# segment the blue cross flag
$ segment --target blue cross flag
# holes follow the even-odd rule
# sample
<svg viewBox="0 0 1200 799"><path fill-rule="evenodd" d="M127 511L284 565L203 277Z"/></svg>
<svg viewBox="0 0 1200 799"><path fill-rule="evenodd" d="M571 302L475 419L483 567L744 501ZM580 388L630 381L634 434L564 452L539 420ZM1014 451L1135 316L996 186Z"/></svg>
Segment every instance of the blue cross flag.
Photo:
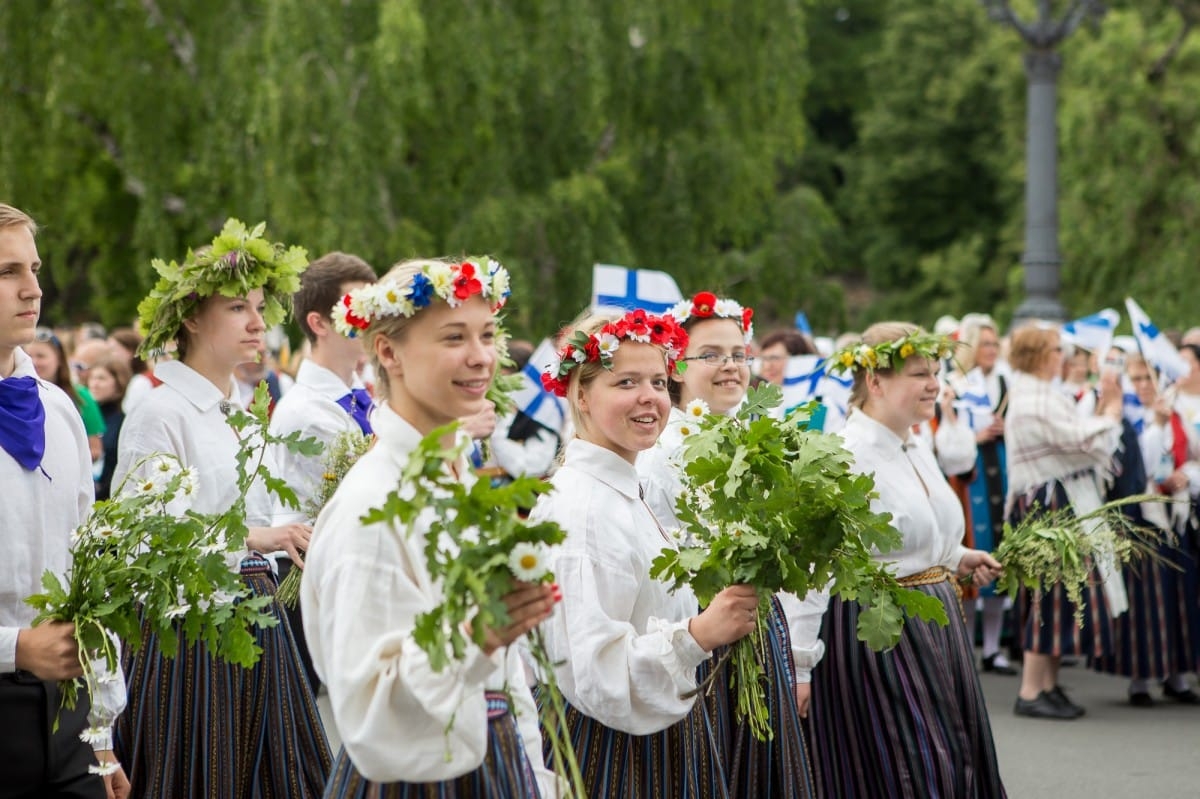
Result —
<svg viewBox="0 0 1200 799"><path fill-rule="evenodd" d="M1156 327L1142 308L1131 298L1126 298L1125 302L1131 325L1140 350L1147 362L1160 371L1166 379L1173 382L1187 375L1190 370L1189 365L1179 354L1172 343Z"/></svg>
<svg viewBox="0 0 1200 799"><path fill-rule="evenodd" d="M1093 314L1067 323L1063 326L1062 335L1064 340L1098 355L1101 360L1105 357L1112 344L1113 337L1120 320L1119 314L1115 309L1107 308Z"/></svg>
<svg viewBox="0 0 1200 799"><path fill-rule="evenodd" d="M541 373L554 362L556 355L552 342L544 340L530 357L523 370L524 385L512 395L513 400L518 408L539 424L558 434L562 432L566 417L565 400L545 391L540 380Z"/></svg>
<svg viewBox="0 0 1200 799"><path fill-rule="evenodd" d="M593 310L608 309L630 310L641 309L651 313L660 314L670 309L684 298L673 278L665 272L601 264L595 264L593 268L593 283L591 303Z"/></svg>

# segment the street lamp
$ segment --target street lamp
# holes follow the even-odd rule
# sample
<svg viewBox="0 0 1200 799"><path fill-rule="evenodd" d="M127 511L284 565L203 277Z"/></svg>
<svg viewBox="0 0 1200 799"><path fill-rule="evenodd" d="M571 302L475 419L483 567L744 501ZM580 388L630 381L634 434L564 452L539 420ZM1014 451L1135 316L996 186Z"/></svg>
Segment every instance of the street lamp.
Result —
<svg viewBox="0 0 1200 799"><path fill-rule="evenodd" d="M991 19L1012 27L1026 43L1027 107L1025 242L1022 260L1026 296L1016 310L1014 321L1033 319L1065 320L1065 312L1059 300L1059 274L1062 260L1058 244L1057 189L1057 78L1061 68L1061 57L1057 51L1058 46L1086 20L1098 22L1107 9L1099 0L1072 0L1062 17L1055 19L1051 0L1038 0L1036 20L1023 21L1012 8L1009 0L981 0Z"/></svg>

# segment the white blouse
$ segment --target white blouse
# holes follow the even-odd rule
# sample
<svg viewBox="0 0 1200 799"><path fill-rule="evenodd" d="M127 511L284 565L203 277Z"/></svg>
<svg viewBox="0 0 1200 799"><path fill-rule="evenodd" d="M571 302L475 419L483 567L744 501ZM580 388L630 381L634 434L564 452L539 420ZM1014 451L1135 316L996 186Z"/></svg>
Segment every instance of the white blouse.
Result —
<svg viewBox="0 0 1200 799"><path fill-rule="evenodd" d="M341 434L351 432L361 433L361 428L351 415L337 401L352 390L335 373L308 359L300 364L294 387L280 398L275 407L269 428L273 434L282 435L298 432L304 437L314 437L327 447ZM302 510L310 504L319 492L324 470L324 452L310 456L291 451L281 445L272 445L272 453L279 470L277 475L285 480L296 493ZM354 388L362 388L361 382L355 375Z"/></svg>
<svg viewBox="0 0 1200 799"><path fill-rule="evenodd" d="M846 449L854 456L853 470L873 476L879 497L871 502L873 511L892 513L892 525L901 533L903 540L900 549L875 555L876 559L886 563L897 577L909 576L939 565L954 571L968 550L961 542L965 531L965 521L961 505L940 469L928 445L918 437L910 435L903 441L891 430L860 410L854 410L841 433Z"/></svg>
<svg viewBox="0 0 1200 799"><path fill-rule="evenodd" d="M177 456L185 466L196 469L198 485L192 497L176 499L170 510L180 516L189 508L201 513L222 513L230 507L237 496L236 459L241 445L222 408L241 408L237 398L226 398L212 382L179 360L158 364L154 374L164 383L150 393L126 419L121 429L118 446L118 461L112 482L116 488L140 459L159 451ZM251 527L272 526L277 515L286 515L277 507L261 480L255 480L246 497L246 524ZM264 455L264 464L272 474L279 474L269 449ZM246 552L229 555L230 568L235 568Z"/></svg>
<svg viewBox="0 0 1200 799"><path fill-rule="evenodd" d="M38 378L39 390L45 413L45 453L40 469L28 470L0 449L0 484L3 488L4 524L0 526L0 640L0 674L16 671L16 652L19 629L29 627L37 613L23 599L42 590L41 577L47 569L62 578L66 575L70 559L69 544L71 534L89 515L94 496L90 454L80 414L72 400L54 385ZM111 749L111 727L126 705L124 674L118 669L113 680L94 684L89 724L105 731L93 747L98 750ZM11 377L38 377L30 357L18 348L14 354L16 366Z"/></svg>
<svg viewBox="0 0 1200 799"><path fill-rule="evenodd" d="M388 494L398 486L410 453L419 445L421 434L386 405L379 405L371 419L378 443L353 466L317 520L301 586L304 627L313 662L328 690L336 724L350 758L365 777L375 782L436 782L455 778L479 768L488 752L486 690L510 690L522 741L543 792L549 796L557 782L543 764L538 718L517 646L510 646L488 655L470 643L463 661L436 672L412 636L416 615L433 609L442 599L441 589L428 572L422 547L432 518L421 516L411 530L395 522L364 525L359 518L369 509L383 506ZM466 459L458 464L459 474L470 475Z"/></svg>
<svg viewBox="0 0 1200 799"><path fill-rule="evenodd" d="M687 587L671 593L665 584L649 577L651 563L664 548L674 546L641 497L636 468L612 451L576 438L566 448L563 463L551 480L555 490L540 497L531 517L534 521L553 520L565 528L568 536L555 557L554 572L564 598L543 627L551 659L564 662L557 672L565 698L582 713L609 727L637 736L658 732L685 718L696 700L680 696L696 687L696 668L709 657L688 631L689 620L699 612L696 599Z"/></svg>

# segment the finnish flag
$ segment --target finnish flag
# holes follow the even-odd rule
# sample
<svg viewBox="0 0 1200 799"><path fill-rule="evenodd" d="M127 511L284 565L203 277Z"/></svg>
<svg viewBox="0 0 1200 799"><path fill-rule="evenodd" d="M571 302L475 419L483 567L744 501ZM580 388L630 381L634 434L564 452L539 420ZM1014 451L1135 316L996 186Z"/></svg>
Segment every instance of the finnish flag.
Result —
<svg viewBox="0 0 1200 799"><path fill-rule="evenodd" d="M541 373L555 362L557 357L553 344L548 340L543 340L527 362L522 372L524 380L523 386L511 395L516 407L539 424L557 434L562 432L566 418L565 401L544 389L541 382Z"/></svg>
<svg viewBox="0 0 1200 799"><path fill-rule="evenodd" d="M1107 308L1094 314L1066 323L1062 329L1062 337L1065 341L1094 353L1098 353L1102 360L1111 347L1115 330L1120 320L1119 314L1115 309Z"/></svg>
<svg viewBox="0 0 1200 799"><path fill-rule="evenodd" d="M641 309L654 314L661 314L669 310L677 303L683 300L683 296L674 279L665 272L624 267L604 264L595 264L593 268L593 282L591 304L593 310L610 309L628 310Z"/></svg>
<svg viewBox="0 0 1200 799"><path fill-rule="evenodd" d="M1126 298L1125 303L1136 340L1144 358L1166 378L1173 382L1187 375L1190 369L1187 363L1179 354L1171 342L1161 333L1141 307L1131 298Z"/></svg>
<svg viewBox="0 0 1200 799"><path fill-rule="evenodd" d="M825 375L824 360L820 355L810 354L792 356L788 358L785 368L782 387L783 395L782 407L788 410L820 397Z"/></svg>

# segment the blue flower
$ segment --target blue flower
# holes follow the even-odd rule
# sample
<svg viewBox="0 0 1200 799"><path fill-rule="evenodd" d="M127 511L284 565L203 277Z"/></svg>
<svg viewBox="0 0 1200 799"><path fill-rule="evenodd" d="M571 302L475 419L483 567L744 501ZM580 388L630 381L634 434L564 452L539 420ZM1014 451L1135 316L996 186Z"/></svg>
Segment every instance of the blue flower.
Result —
<svg viewBox="0 0 1200 799"><path fill-rule="evenodd" d="M409 292L408 297L415 308L422 308L429 305L434 295L434 288L432 283L428 277L423 273L418 273L413 276L412 286Z"/></svg>

